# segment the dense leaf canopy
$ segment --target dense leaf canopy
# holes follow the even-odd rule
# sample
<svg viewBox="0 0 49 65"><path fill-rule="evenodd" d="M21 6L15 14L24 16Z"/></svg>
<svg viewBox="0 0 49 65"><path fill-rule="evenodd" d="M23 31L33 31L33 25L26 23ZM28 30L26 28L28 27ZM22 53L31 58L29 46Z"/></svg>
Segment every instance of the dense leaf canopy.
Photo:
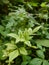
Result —
<svg viewBox="0 0 49 65"><path fill-rule="evenodd" d="M49 65L49 0L0 0L0 65Z"/></svg>

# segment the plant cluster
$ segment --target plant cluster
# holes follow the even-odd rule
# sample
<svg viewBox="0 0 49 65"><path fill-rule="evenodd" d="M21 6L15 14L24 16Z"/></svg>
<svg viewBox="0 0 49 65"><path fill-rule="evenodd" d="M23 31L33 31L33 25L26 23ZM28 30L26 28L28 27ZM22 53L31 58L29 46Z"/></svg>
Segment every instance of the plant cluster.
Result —
<svg viewBox="0 0 49 65"><path fill-rule="evenodd" d="M49 0L0 0L0 65L49 65Z"/></svg>

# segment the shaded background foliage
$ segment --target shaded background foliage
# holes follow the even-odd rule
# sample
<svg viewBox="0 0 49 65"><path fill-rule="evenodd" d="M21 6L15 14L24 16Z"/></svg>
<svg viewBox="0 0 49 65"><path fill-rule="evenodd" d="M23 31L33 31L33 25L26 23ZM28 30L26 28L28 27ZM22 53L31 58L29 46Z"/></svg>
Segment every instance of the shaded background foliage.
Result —
<svg viewBox="0 0 49 65"><path fill-rule="evenodd" d="M0 65L13 65L11 64L16 65L36 65L34 64L39 65L49 65L49 0L0 0Z"/></svg>

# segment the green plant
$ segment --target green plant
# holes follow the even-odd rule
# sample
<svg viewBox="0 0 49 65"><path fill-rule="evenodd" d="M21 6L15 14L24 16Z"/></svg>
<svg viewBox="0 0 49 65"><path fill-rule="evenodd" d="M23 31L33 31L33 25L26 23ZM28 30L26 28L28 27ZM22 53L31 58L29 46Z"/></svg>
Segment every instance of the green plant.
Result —
<svg viewBox="0 0 49 65"><path fill-rule="evenodd" d="M42 0L44 1L36 0L37 1L31 0L13 0L15 1L11 0L1 0L0 3L0 65L13 65L11 64L16 65L36 65L34 64L39 65L49 65L49 20L48 22L49 18L49 0Z"/></svg>

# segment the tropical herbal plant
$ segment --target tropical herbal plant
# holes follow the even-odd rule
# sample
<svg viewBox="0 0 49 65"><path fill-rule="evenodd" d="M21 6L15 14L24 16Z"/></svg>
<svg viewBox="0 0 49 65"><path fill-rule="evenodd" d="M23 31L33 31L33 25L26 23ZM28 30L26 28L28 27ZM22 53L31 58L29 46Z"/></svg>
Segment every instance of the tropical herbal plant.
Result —
<svg viewBox="0 0 49 65"><path fill-rule="evenodd" d="M0 0L0 65L49 65L49 0Z"/></svg>

